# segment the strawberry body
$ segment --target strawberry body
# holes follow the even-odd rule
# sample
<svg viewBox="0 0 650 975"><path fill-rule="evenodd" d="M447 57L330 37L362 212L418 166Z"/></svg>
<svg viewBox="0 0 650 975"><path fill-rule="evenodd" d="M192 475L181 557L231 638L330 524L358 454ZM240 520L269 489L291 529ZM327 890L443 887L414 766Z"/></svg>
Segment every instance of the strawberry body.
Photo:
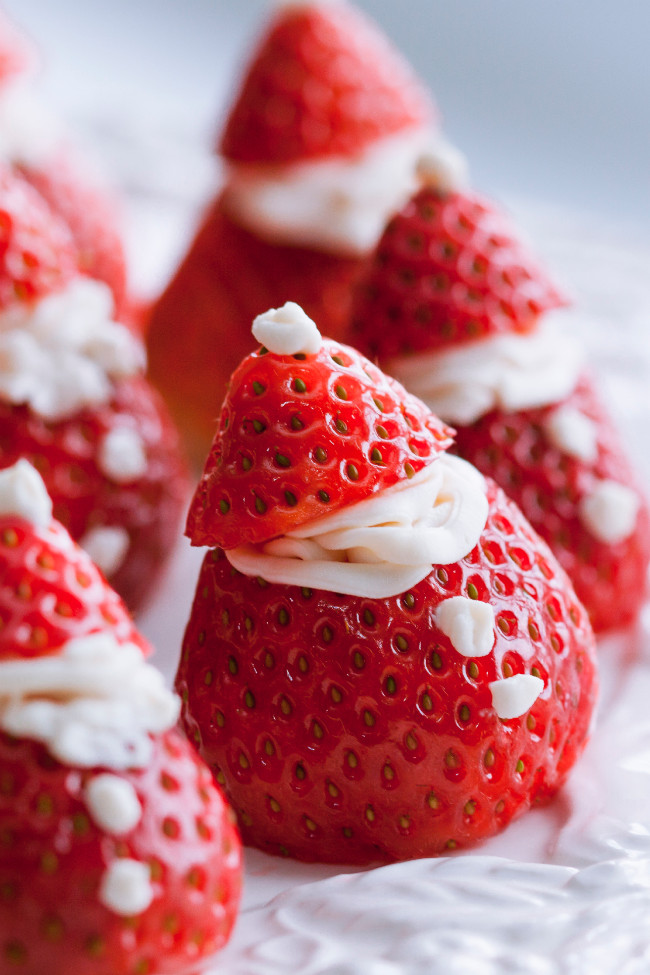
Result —
<svg viewBox="0 0 650 975"><path fill-rule="evenodd" d="M282 585L240 575L217 549L205 557L184 642L176 685L183 699L183 723L237 810L244 840L265 850L309 860L362 863L434 855L475 842L494 833L531 806L552 796L581 752L588 733L596 692L593 637L586 615L559 566L516 508L492 483L488 489L490 513L478 545L459 563L433 568L430 575L407 592L380 601ZM436 623L436 610L445 599L461 595L491 603L495 616L495 645L487 656L469 658L458 653ZM527 713L513 720L500 720L493 707L488 682L521 673L538 675L545 688Z"/></svg>
<svg viewBox="0 0 650 975"><path fill-rule="evenodd" d="M352 312L350 340L366 354L383 362L397 355L428 352L508 332L526 332L534 327L541 313L565 304L564 298L520 242L507 219L494 206L474 194L457 192L443 193L427 185L390 221L358 288Z"/></svg>
<svg viewBox="0 0 650 975"><path fill-rule="evenodd" d="M408 66L366 16L349 5L315 3L284 8L272 21L250 65L239 96L230 113L221 142L221 151L226 159L239 163L284 164L301 160L355 156L376 139L430 120L434 112L429 97Z"/></svg>
<svg viewBox="0 0 650 975"><path fill-rule="evenodd" d="M78 541L94 528L120 528L128 533L128 545L120 564L111 575L111 582L133 610L139 608L154 589L158 575L175 542L187 491L187 474L180 453L177 433L159 396L143 378L135 376L115 383L111 401L85 409L68 418L47 421L27 407L0 401L0 468L9 467L22 457L30 461L43 477L54 504L55 515ZM100 459L102 446L115 430L135 431L146 460L143 469L131 478L116 480L105 472Z"/></svg>
<svg viewBox="0 0 650 975"><path fill-rule="evenodd" d="M251 320L265 308L276 307L294 299L322 328L324 333L336 337L342 333L349 317L351 288L362 267L361 259L265 241L233 222L225 212L220 198L208 213L188 253L168 287L154 305L146 325L150 376L164 395L196 464L202 464L209 446L230 375L250 348Z"/></svg>
<svg viewBox="0 0 650 975"><path fill-rule="evenodd" d="M231 548L243 543L264 541L412 477L450 446L452 433L416 399L350 347L325 339L317 353L279 356L262 349L248 356L232 377L231 388L223 404L218 431L188 515L188 532L194 544Z"/></svg>
<svg viewBox="0 0 650 975"><path fill-rule="evenodd" d="M16 170L36 189L51 209L66 225L72 238L78 271L92 278L105 282L114 294L116 320L127 321L128 315L126 260L121 232L115 214L120 210L117 202L105 187L100 187L90 179L68 151L61 150L46 166L19 165Z"/></svg>
<svg viewBox="0 0 650 975"><path fill-rule="evenodd" d="M143 810L138 824L122 836L107 835L93 820L83 796L86 785L104 769L73 769L54 761L43 746L30 740L16 741L0 731L0 835L3 841L0 866L0 971L4 975L17 970L32 975L47 971L55 975L125 975L135 972L175 973L189 970L223 946L233 926L240 889L240 845L235 826L207 769L177 732L168 732L155 742L150 766L119 774L134 788ZM119 916L100 902L99 891L107 867L117 858L126 857L149 866L156 894L149 908L135 916Z"/></svg>
<svg viewBox="0 0 650 975"><path fill-rule="evenodd" d="M508 412L493 410L467 426L458 426L454 450L500 484L518 504L532 525L549 544L560 563L569 575L579 597L589 612L593 627L598 632L626 625L636 618L647 595L646 574L650 558L650 517L647 504L635 473L621 446L620 439L600 401L591 378L585 374L571 395L560 403L536 409ZM612 543L600 540L587 530L580 514L580 504L597 482L609 479L625 485L637 494L639 506L634 529L624 540ZM549 419L561 408L568 408L589 419L597 432L597 452L593 460L588 462L559 449L549 434Z"/></svg>

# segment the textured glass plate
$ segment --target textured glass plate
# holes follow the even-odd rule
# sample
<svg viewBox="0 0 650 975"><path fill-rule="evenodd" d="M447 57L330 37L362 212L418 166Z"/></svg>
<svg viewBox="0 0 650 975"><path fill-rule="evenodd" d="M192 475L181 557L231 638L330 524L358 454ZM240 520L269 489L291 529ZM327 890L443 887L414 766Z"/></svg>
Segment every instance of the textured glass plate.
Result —
<svg viewBox="0 0 650 975"><path fill-rule="evenodd" d="M213 967L223 975L395 975L551 975L647 975L650 966L650 606L635 628L600 642L602 697L592 740L568 784L549 807L529 813L501 835L473 851L435 860L424 860L364 871L298 864L247 851L243 908L232 940ZM647 482L650 475L650 440L647 427L650 405L650 246L589 218L514 204L515 215L578 303L569 320L583 339L624 438ZM181 542L156 602L141 622L157 648L157 662L172 679L201 555ZM148 233L164 212L149 205L133 224Z"/></svg>

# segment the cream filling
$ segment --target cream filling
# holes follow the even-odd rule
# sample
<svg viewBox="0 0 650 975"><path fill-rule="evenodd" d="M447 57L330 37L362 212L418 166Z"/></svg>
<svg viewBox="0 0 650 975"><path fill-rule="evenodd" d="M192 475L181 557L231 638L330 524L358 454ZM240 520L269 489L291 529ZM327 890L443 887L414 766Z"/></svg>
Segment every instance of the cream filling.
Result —
<svg viewBox="0 0 650 975"><path fill-rule="evenodd" d="M448 423L463 425L470 424L491 410L499 408L510 411L541 407L563 400L574 390L583 366L582 349L575 338L564 333L563 324L553 314L544 316L543 323L531 333L498 335L429 354L421 354L394 358L387 365L386 369L415 395L424 400L431 410Z"/></svg>
<svg viewBox="0 0 650 975"><path fill-rule="evenodd" d="M270 582L309 587L369 598L382 598L399 594L426 578L434 564L450 564L466 556L477 543L487 520L488 506L484 479L473 467L461 459L444 454L414 477L346 508L313 521L279 538L256 545L245 545L225 552L230 563L245 575L261 577Z"/></svg>
<svg viewBox="0 0 650 975"><path fill-rule="evenodd" d="M145 660L139 647L133 644L120 645L111 633L97 633L69 641L56 656L0 662L0 727L9 734L42 742L54 757L65 764L77 767L101 766L115 771L147 766L152 756L152 734L158 734L174 726L178 717L179 701L165 686L162 674Z"/></svg>
<svg viewBox="0 0 650 975"><path fill-rule="evenodd" d="M145 364L143 347L126 327L112 320L113 298L109 288L101 282L79 277L60 292L45 297L34 305L19 303L0 314L0 396L17 405L27 405L36 413L48 420L56 420L75 414L84 408L108 401L112 394L112 381L142 372Z"/></svg>
<svg viewBox="0 0 650 975"><path fill-rule="evenodd" d="M415 164L423 154L437 162L441 183L446 188L463 184L466 178L466 165L460 153L427 127L413 127L375 143L362 154L352 159L331 159L268 169L250 165L231 165L227 179L226 204L234 219L257 235L270 241L354 256L364 256L375 246L388 220L419 187Z"/></svg>

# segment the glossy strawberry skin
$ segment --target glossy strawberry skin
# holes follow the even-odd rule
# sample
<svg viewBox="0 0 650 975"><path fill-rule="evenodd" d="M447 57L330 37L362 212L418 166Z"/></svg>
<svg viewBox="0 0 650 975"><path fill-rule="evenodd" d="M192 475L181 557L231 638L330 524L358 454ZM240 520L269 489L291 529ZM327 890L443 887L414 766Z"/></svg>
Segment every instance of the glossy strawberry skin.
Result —
<svg viewBox="0 0 650 975"><path fill-rule="evenodd" d="M102 769L73 770L54 761L40 744L28 740L16 741L0 731L0 972L4 975L17 971L29 975L131 975L136 972L170 975L191 970L223 946L232 928L239 899L241 863L240 842L231 815L207 768L198 760L188 743L173 730L155 741L151 766L119 774L134 786L144 811L139 824L121 838L104 834L92 820L82 791L87 780ZM114 858L125 856L150 864L155 896L149 908L135 918L121 917L102 906L97 896L104 869Z"/></svg>
<svg viewBox="0 0 650 975"><path fill-rule="evenodd" d="M40 195L51 210L67 227L74 243L76 263L79 271L83 274L106 283L114 295L116 320L123 321L128 317L126 258L120 229L115 215L120 208L107 189L94 185L68 152L61 151L44 166L18 166L17 170Z"/></svg>
<svg viewBox="0 0 650 975"><path fill-rule="evenodd" d="M390 222L359 285L353 305L349 341L366 354L381 361L403 354L428 352L506 332L525 332L534 327L541 313L567 303L516 236L508 221L493 205L473 194L459 192L444 194L426 185Z"/></svg>
<svg viewBox="0 0 650 975"><path fill-rule="evenodd" d="M590 377L585 374L571 394L561 403L541 408L516 412L491 411L470 425L457 428L454 450L500 484L520 507L532 525L549 544L558 560L570 577L578 596L588 610L594 630L599 633L629 624L636 618L647 595L646 573L650 558L650 512L636 475L621 448L621 441L600 401ZM579 502L593 486L595 479L612 479L637 491L640 504L635 531L626 539L613 545L599 541L586 529L579 516ZM598 453L594 463L587 463L558 450L549 439L547 423L549 417L560 405L572 408L592 420L598 430Z"/></svg>
<svg viewBox="0 0 650 975"><path fill-rule="evenodd" d="M279 357L262 349L248 356L233 375L231 389L224 402L215 440L189 512L186 530L194 545L230 547L267 540L414 476L450 445L452 432L419 401L353 349L325 339L316 354Z"/></svg>
<svg viewBox="0 0 650 975"><path fill-rule="evenodd" d="M251 347L250 326L255 317L267 309L281 306L288 300L296 301L317 324L323 333L335 338L342 334L349 318L352 285L362 269L362 260L308 249L272 244L246 231L227 216L220 197L206 216L186 256L166 290L152 308L146 324L150 377L162 392L183 435L189 453L200 469L209 448L229 378Z"/></svg>
<svg viewBox="0 0 650 975"><path fill-rule="evenodd" d="M110 402L84 410L69 419L47 421L25 407L0 402L0 468L10 467L22 456L30 461L42 475L54 505L54 514L78 541L93 527L123 527L130 535L130 544L123 562L111 578L111 582L133 611L140 608L153 592L160 572L176 541L188 489L188 480L175 429L159 396L142 377L135 377L116 382ZM106 434L122 425L138 431L146 450L147 464L144 475L126 483L115 483L102 470L98 459L100 443Z"/></svg>
<svg viewBox="0 0 650 975"><path fill-rule="evenodd" d="M149 646L138 633L122 600L109 585L86 553L73 543L67 531L54 520L47 528L38 528L21 518L11 515L5 515L0 518L0 619L1 623L0 660L29 659L58 653L66 642L98 632L110 631L119 643L135 643L147 654Z"/></svg>
<svg viewBox="0 0 650 975"><path fill-rule="evenodd" d="M241 163L279 164L338 156L353 157L378 138L430 120L433 114L430 99L405 62L367 17L346 4L309 4L282 9L271 24L249 68L240 94L232 109L221 142L221 151L227 159Z"/></svg>
<svg viewBox="0 0 650 975"><path fill-rule="evenodd" d="M273 584L238 574L218 550L206 555L184 641L176 686L183 699L183 724L238 812L244 841L264 850L308 860L359 863L434 855L473 843L504 828L516 816L555 793L579 755L588 734L596 693L593 636L585 612L549 551L499 489L489 485L490 517L477 547L459 563L439 568L407 593L379 601ZM444 598L461 594L491 602L495 611L496 646L487 657L463 658L434 624L435 609ZM522 671L543 677L545 689L527 714L504 722L493 711L488 682Z"/></svg>
<svg viewBox="0 0 650 975"><path fill-rule="evenodd" d="M0 312L19 302L30 302L62 289L70 282L77 272L77 261L75 249L69 230L61 220L54 216L38 192L15 172L5 167L0 167Z"/></svg>

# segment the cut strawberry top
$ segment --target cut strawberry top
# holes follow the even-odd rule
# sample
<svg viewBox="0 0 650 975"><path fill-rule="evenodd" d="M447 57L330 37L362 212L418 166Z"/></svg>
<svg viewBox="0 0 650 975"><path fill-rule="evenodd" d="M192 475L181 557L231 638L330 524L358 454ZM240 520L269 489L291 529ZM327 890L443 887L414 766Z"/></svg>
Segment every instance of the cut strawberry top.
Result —
<svg viewBox="0 0 650 975"><path fill-rule="evenodd" d="M233 548L243 544L263 542L415 475L450 446L454 432L437 419L423 404L350 347L325 339L316 354L276 355L263 348L247 357L234 374L222 410L218 431L189 512L186 531L193 544Z"/></svg>
<svg viewBox="0 0 650 975"><path fill-rule="evenodd" d="M287 6L272 22L246 74L242 90L231 111L221 143L221 151L226 158L237 163L283 164L337 156L354 157L376 140L412 126L431 122L435 114L430 98L409 67L372 22L346 3L314 4Z"/></svg>
<svg viewBox="0 0 650 975"><path fill-rule="evenodd" d="M137 633L128 611L119 596L113 591L88 555L72 541L66 530L55 520L46 528L37 527L23 518L4 514L0 519L0 661L41 657L59 654L67 641L99 632L111 632L120 643L135 643L147 655L150 649L146 641Z"/></svg>
<svg viewBox="0 0 650 975"><path fill-rule="evenodd" d="M352 317L352 340L367 354L384 360L397 355L431 351L501 333L530 331L544 312L568 303L517 237L508 220L492 204L471 193L445 193L426 185L389 224L383 236L367 273L357 290Z"/></svg>
<svg viewBox="0 0 650 975"><path fill-rule="evenodd" d="M74 246L69 232L64 224L53 214L37 192L20 177L6 168L0 168L0 195L2 202L0 208L0 313L20 302L30 302L62 289L78 272Z"/></svg>

